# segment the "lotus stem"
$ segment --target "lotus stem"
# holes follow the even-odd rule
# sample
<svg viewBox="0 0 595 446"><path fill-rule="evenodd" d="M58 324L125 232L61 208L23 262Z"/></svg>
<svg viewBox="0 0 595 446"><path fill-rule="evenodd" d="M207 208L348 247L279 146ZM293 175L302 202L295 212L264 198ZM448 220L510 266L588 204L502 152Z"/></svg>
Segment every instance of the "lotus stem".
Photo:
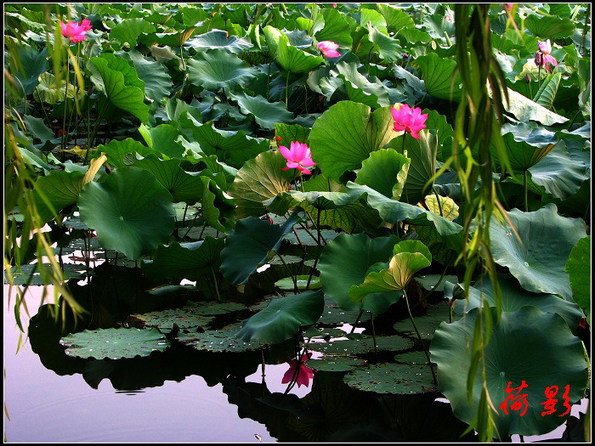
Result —
<svg viewBox="0 0 595 446"><path fill-rule="evenodd" d="M437 379L435 373L431 364L431 360L426 346L414 321L414 319L410 307L407 294L405 289L402 289L405 300L409 316L415 331L421 344L426 357L428 362L428 365L432 374L434 384L437 385Z"/></svg>
<svg viewBox="0 0 595 446"><path fill-rule="evenodd" d="M310 272L306 287L308 290L312 279L314 270L315 270L321 254L322 249L320 249L319 249L313 266L310 270ZM317 214L317 221L316 225L317 233L317 243L319 247L320 248L321 247L321 243L320 238L321 240L320 221L320 209Z"/></svg>

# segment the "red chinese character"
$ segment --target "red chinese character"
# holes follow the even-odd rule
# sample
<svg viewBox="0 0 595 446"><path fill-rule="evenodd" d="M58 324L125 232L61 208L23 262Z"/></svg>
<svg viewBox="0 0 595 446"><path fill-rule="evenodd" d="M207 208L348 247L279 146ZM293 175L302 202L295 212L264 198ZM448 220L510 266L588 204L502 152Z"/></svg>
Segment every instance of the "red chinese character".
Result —
<svg viewBox="0 0 595 446"><path fill-rule="evenodd" d="M508 403L510 403L510 409L518 411L523 410L520 414L520 416L524 416L528 408L528 403L527 398L528 394L524 394L520 393L523 389L528 387L527 383L522 379L521 385L515 388L511 387L512 383L511 381L508 382L507 387L505 391L508 395L498 408L502 409L507 416L509 414L508 409ZM516 391L516 395L512 394Z"/></svg>
<svg viewBox="0 0 595 446"><path fill-rule="evenodd" d="M570 385L568 385L564 386L565 390L562 396L563 396L563 404L566 409L567 410L558 416L564 416L571 412L571 408L569 395L570 389Z"/></svg>
<svg viewBox="0 0 595 446"><path fill-rule="evenodd" d="M546 397L546 401L539 404L544 405L544 410L541 414L541 416L550 415L557 411L555 407L558 400L554 398L557 394L559 390L559 386L552 386L546 387L544 392Z"/></svg>

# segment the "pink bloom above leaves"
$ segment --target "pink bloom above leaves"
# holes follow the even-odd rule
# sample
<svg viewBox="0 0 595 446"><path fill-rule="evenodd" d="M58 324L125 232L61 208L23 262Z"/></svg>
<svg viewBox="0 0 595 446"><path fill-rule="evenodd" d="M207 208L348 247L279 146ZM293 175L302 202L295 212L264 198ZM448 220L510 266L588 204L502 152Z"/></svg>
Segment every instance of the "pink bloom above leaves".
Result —
<svg viewBox="0 0 595 446"><path fill-rule="evenodd" d="M314 376L314 371L309 367L305 365L305 361L307 361L312 355L312 353L307 353L302 356L300 360L292 359L287 362L290 366L283 376L281 384L285 384L294 381L298 384L298 388L302 385L309 386L309 382Z"/></svg>
<svg viewBox="0 0 595 446"><path fill-rule="evenodd" d="M313 162L310 148L305 144L300 142L292 141L289 149L284 146L279 146L279 150L283 157L287 160L286 167L281 170L286 170L296 168L300 170L303 174L309 175L312 173L306 168L317 165Z"/></svg>
<svg viewBox="0 0 595 446"><path fill-rule="evenodd" d="M67 22L69 23L60 22L62 33L63 36L69 38L70 41L74 43L78 43L84 40L88 31L92 29L91 22L87 19L83 19L80 24L77 22Z"/></svg>
<svg viewBox="0 0 595 446"><path fill-rule="evenodd" d="M325 57L333 58L338 57L342 56L341 55L336 49L340 46L339 45L331 41L323 41L318 44L318 49L322 52Z"/></svg>
<svg viewBox="0 0 595 446"><path fill-rule="evenodd" d="M539 41L538 44L539 49L536 53L535 58L535 64L538 66L545 66L546 71L551 71L550 62L553 66L557 66L558 64L555 58L550 54L552 50L551 44L549 39L545 41Z"/></svg>
<svg viewBox="0 0 595 446"><path fill-rule="evenodd" d="M404 131L410 134L414 139L420 139L419 131L420 131L426 128L425 122L428 118L428 114L421 114L421 109L417 107L410 108L406 103L397 108L391 107L391 111L394 121L394 131Z"/></svg>

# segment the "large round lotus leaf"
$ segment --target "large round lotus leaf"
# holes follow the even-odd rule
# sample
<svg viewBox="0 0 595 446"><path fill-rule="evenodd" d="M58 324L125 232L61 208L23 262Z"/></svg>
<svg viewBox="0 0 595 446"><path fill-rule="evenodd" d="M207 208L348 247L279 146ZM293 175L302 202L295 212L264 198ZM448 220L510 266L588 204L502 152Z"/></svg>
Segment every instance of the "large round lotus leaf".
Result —
<svg viewBox="0 0 595 446"><path fill-rule="evenodd" d="M110 359L133 358L139 356L147 356L155 351L164 351L170 346L164 335L156 329L120 328L111 328L109 329L87 330L69 335L62 338L60 343L66 347L66 354L81 358Z"/></svg>
<svg viewBox="0 0 595 446"><path fill-rule="evenodd" d="M78 201L81 220L91 228L96 230L99 242L104 248L117 250L133 261L156 248L159 244L167 241L174 228L172 196L156 179L151 173L137 168L128 167L119 169L108 175L102 183L90 182L82 189Z"/></svg>
<svg viewBox="0 0 595 446"><path fill-rule="evenodd" d="M433 337L436 330L442 322L449 322L450 318L450 306L448 302L438 304L429 306L427 309L427 315L414 317L415 325L422 339L427 340L431 340ZM395 323L392 327L398 332L409 337L417 338L417 334L410 319L406 318Z"/></svg>
<svg viewBox="0 0 595 446"><path fill-rule="evenodd" d="M266 38L267 44L271 48L276 49L271 52L277 63L285 70L296 73L302 73L310 71L324 63L324 59L320 56L311 54L304 51L291 44L288 37L284 33L269 25L263 29Z"/></svg>
<svg viewBox="0 0 595 446"><path fill-rule="evenodd" d="M506 146L506 151L512 168L516 170L525 170L537 163L550 152L556 143L556 139L555 132L548 131L543 127L533 122L524 122L516 125L506 124L502 127L503 139Z"/></svg>
<svg viewBox="0 0 595 446"><path fill-rule="evenodd" d="M299 290L312 289L316 289L321 287L320 281L319 277L315 276L303 275L298 275L294 277L286 277L275 282L275 286L283 290L293 290L295 287L294 278L297 283L297 287Z"/></svg>
<svg viewBox="0 0 595 446"><path fill-rule="evenodd" d="M412 352L399 353L394 356L394 360L397 362L418 365L426 365L427 367L428 361L425 352L421 351L410 351Z"/></svg>
<svg viewBox="0 0 595 446"><path fill-rule="evenodd" d="M373 353L375 350L373 336L353 335L345 335L350 339L329 341L328 343L313 343L309 345L310 350L322 353L326 355L353 355ZM411 349L414 345L414 341L398 335L392 335L390 336L376 336L376 351L381 352L392 352Z"/></svg>
<svg viewBox="0 0 595 446"><path fill-rule="evenodd" d="M583 308L587 314L590 312L590 286L591 282L590 267L590 235L579 240L570 252L569 258L565 266L565 270L569 275L574 301Z"/></svg>
<svg viewBox="0 0 595 446"><path fill-rule="evenodd" d="M374 293L367 296L362 303L353 301L349 297L349 289L354 285L359 285L363 283L370 267L379 262L388 262L394 246L399 239L395 236L371 238L364 234L358 234L352 235L342 234L327 244L321 254L318 268L320 272L320 279L326 296L334 300L344 310L367 309L367 305L380 305L381 301L389 302L384 309L373 307L374 313L379 314L387 309L390 304L396 301L400 294L394 291L386 293Z"/></svg>
<svg viewBox="0 0 595 446"><path fill-rule="evenodd" d="M322 291L307 291L302 293L283 297L271 300L268 306L251 317L243 323L242 329L238 332L237 336L247 342L254 340L269 344L275 344L280 343L295 336L300 327L312 325L319 319L324 307L324 299Z"/></svg>
<svg viewBox="0 0 595 446"><path fill-rule="evenodd" d="M169 332L173 329L174 324L181 329L190 329L195 331L198 329L204 329L214 318L197 314L193 311L195 307L183 307L181 308L157 311L140 314L134 314L129 317L128 322L136 327L153 327L157 328L162 332Z"/></svg>
<svg viewBox="0 0 595 446"><path fill-rule="evenodd" d="M80 172L50 171L49 175L39 177L35 184L35 190L34 194L38 212L43 222L46 222L54 218L60 210L68 206L75 204L83 185L84 174ZM44 197L51 204L53 209L52 210L41 196L41 192Z"/></svg>
<svg viewBox="0 0 595 446"><path fill-rule="evenodd" d="M342 101L328 108L315 122L309 135L309 143L312 153L313 159L325 175L332 180L339 181L341 176L346 172L360 168L363 161L367 159L371 152L381 148L397 135L392 126L394 121L390 112L390 107L383 107L372 112L369 106L349 101Z"/></svg>
<svg viewBox="0 0 595 446"><path fill-rule="evenodd" d="M588 383L588 365L582 343L570 330L564 320L557 314L545 313L534 307L525 307L513 313L503 311L499 325L494 326L490 340L485 349L486 378L490 397L498 412L494 414L497 431L503 439L511 434L528 435L540 435L551 431L568 419L558 415L564 411L562 404L562 393L565 386L570 385L569 399L571 404L581 399ZM469 402L467 392L467 377L471 362L471 345L478 310L472 310L466 317L451 324L444 323L437 329L430 348L431 358L437 365L440 390L450 402L455 415L464 422L471 423L476 413L481 393L481 366L477 372L473 386L473 397ZM512 410L507 416L500 407L507 395L505 390L510 381L512 387L519 387L524 380L527 385L521 392L527 395L528 408L525 414ZM545 388L557 385L560 391L556 414L542 417ZM493 313L492 320L496 317Z"/></svg>
<svg viewBox="0 0 595 446"><path fill-rule="evenodd" d="M365 322L371 320L371 313L364 311L360 316L360 311L356 310L345 310L333 305L329 305L328 302L324 309L318 324L333 326L347 324L355 324L359 315L359 322Z"/></svg>
<svg viewBox="0 0 595 446"><path fill-rule="evenodd" d="M228 36L228 32L226 31L216 29L194 37L185 42L185 46L187 46L201 50L221 49L229 52L235 54L239 53L253 46L245 37L239 38L236 36Z"/></svg>
<svg viewBox="0 0 595 446"><path fill-rule="evenodd" d="M230 325L218 330L208 330L202 333L182 333L178 334L178 340L183 343L199 351L220 352L232 352L236 353L261 350L267 345L255 340L250 342L246 342L236 337L237 333L241 325L240 323Z"/></svg>
<svg viewBox="0 0 595 446"><path fill-rule="evenodd" d="M238 212L240 217L249 216L262 216L266 211L262 203L274 197L281 192L287 191L294 176L294 172L290 170L285 171L281 170L286 166L286 161L280 153L276 151L274 152L267 152L257 155L254 159L247 161L237 173L236 177L229 190L229 194L235 199L238 207Z"/></svg>
<svg viewBox="0 0 595 446"><path fill-rule="evenodd" d="M188 62L188 79L190 83L197 86L201 86L206 89L216 91L222 88L229 88L239 84L242 85L255 75L255 73L252 68L236 56L223 50L211 50L213 51L199 53L192 59Z"/></svg>
<svg viewBox="0 0 595 446"><path fill-rule="evenodd" d="M308 366L317 371L330 372L347 372L352 370L355 368L364 366L367 362L360 358L345 356L324 356L323 358L311 359L308 362Z"/></svg>
<svg viewBox="0 0 595 446"><path fill-rule="evenodd" d="M524 212L514 209L509 212L509 216L520 237L520 241L507 223L500 223L493 219L490 228L491 252L495 262L502 266L508 267L512 275L516 277L522 286L529 291L555 294L559 294L566 298L572 297L568 274L563 270L571 250L578 240L586 236L586 227L583 220L563 217L558 215L556 205L549 204L535 212Z"/></svg>
<svg viewBox="0 0 595 446"><path fill-rule="evenodd" d="M228 96L232 99L238 102L241 112L246 115L253 115L255 120L263 129L274 130L276 122L287 122L292 120L293 114L287 108L284 102L270 102L262 96L258 95L253 97L243 93L233 94L229 93Z"/></svg>
<svg viewBox="0 0 595 446"><path fill-rule="evenodd" d="M44 285L44 279L40 273L38 263L10 267L10 273L6 268L4 271L4 283L8 283L8 277L10 276L14 284L19 285ZM65 263L62 268L61 267L64 280L75 279L82 279L85 271L85 263ZM42 267L43 267L45 271L51 271L52 265L44 263Z"/></svg>
<svg viewBox="0 0 595 446"><path fill-rule="evenodd" d="M584 315L577 305L570 301L563 299L556 295L539 293L540 294L531 293L521 287L516 279L508 274L498 274L498 280L502 296L502 311L513 312L525 306L534 306L545 312L558 314L563 317L571 329L575 329ZM483 297L491 307L495 307L495 297L493 287L489 278L487 278L481 283L476 283L475 287L470 288L469 298L466 300L459 299L455 301L454 310L457 314L462 314L480 306L481 293Z"/></svg>
<svg viewBox="0 0 595 446"><path fill-rule="evenodd" d="M551 125L565 123L569 119L551 111L510 88L507 88L509 100L504 103L507 112L512 114L518 121L522 122L535 121L547 126Z"/></svg>
<svg viewBox="0 0 595 446"><path fill-rule="evenodd" d="M349 387L364 391L372 392L382 394L395 394L400 395L424 393L437 391L432 378L432 373L427 365L421 365L390 363L381 363L355 369L344 376L343 380Z"/></svg>

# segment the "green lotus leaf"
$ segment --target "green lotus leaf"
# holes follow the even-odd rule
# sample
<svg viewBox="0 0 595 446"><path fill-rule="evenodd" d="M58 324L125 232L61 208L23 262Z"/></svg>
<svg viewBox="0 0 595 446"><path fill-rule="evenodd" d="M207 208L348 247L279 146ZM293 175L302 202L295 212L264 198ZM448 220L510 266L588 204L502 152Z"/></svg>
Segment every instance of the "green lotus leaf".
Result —
<svg viewBox="0 0 595 446"><path fill-rule="evenodd" d="M229 325L221 329L215 330L207 330L202 333L182 333L178 334L178 340L184 344L199 351L235 353L254 351L262 350L267 345L256 340L250 342L246 342L236 337L237 332L241 327L241 323Z"/></svg>
<svg viewBox="0 0 595 446"><path fill-rule="evenodd" d="M292 229L299 219L298 215L295 211L282 226L270 223L254 217L248 217L238 221L232 234L226 238L225 248L221 251L221 271L226 278L236 285L246 283L250 275L256 272L257 268L267 262L275 253L284 238Z"/></svg>
<svg viewBox="0 0 595 446"><path fill-rule="evenodd" d="M172 125L168 124L161 124L155 127L147 127L142 124L139 130L149 147L161 154L165 155L169 158L179 158L181 159L186 149L180 140L180 131Z"/></svg>
<svg viewBox="0 0 595 446"><path fill-rule="evenodd" d="M236 131L238 132L220 130L215 128L212 122L205 123L207 124L192 127L192 133L195 141L199 143L202 151L207 155L216 155L220 161L236 168L241 168L248 161L252 159L261 153L269 149L269 142L264 139L255 138L247 135L245 131Z"/></svg>
<svg viewBox="0 0 595 446"><path fill-rule="evenodd" d="M416 272L431 265L432 257L427 247L421 242L417 240L406 240L398 243L394 246L393 253L394 254L389 263L387 268L383 268L376 271L371 271L367 274L363 283L351 286L349 290L349 297L353 300L360 302L371 293L391 291L399 291L403 290Z"/></svg>
<svg viewBox="0 0 595 446"><path fill-rule="evenodd" d="M161 352L169 348L169 343L163 334L156 329L118 328L87 330L65 336L59 342L66 347L65 354L86 359L90 358L101 359L117 359L149 356L153 352Z"/></svg>
<svg viewBox="0 0 595 446"><path fill-rule="evenodd" d="M394 356L394 359L396 362L417 365L428 365L428 361L426 356L423 351L410 351L412 352L399 353Z"/></svg>
<svg viewBox="0 0 595 446"><path fill-rule="evenodd" d="M554 101L556 97L562 76L560 72L559 72L548 75L544 81L533 99L538 104L549 109L553 108Z"/></svg>
<svg viewBox="0 0 595 446"><path fill-rule="evenodd" d="M418 226L434 226L438 233L442 236L448 236L456 234L462 231L462 227L456 223L446 218L428 211L421 207L390 199L378 192L366 186L348 182L347 187L348 191L357 195L361 196L365 195L369 206L377 210L384 221L390 223L395 223L403 221Z"/></svg>
<svg viewBox="0 0 595 446"><path fill-rule="evenodd" d="M391 37L381 32L372 26L368 24L368 39L376 45L379 56L387 62L398 62L402 57L401 55L403 50L398 40Z"/></svg>
<svg viewBox="0 0 595 446"><path fill-rule="evenodd" d="M41 275L38 263L30 264L10 267L10 273L9 274L5 268L4 275L4 283L13 283L16 285L25 285L42 286L47 279ZM65 280L74 279L82 279L85 273L86 268L85 264L79 263L65 263L62 267L62 275ZM41 265L44 269L46 275L53 269L53 265L45 263ZM8 276L10 276L12 282L8 282Z"/></svg>
<svg viewBox="0 0 595 446"><path fill-rule="evenodd" d="M414 28L415 24L413 18L408 14L404 11L396 6L389 4L381 3L377 5L378 10L382 15L385 19L389 30L393 30L399 32L404 29Z"/></svg>
<svg viewBox="0 0 595 446"><path fill-rule="evenodd" d="M327 297L326 301L325 308L317 325L320 326L341 326L347 324L353 325L357 322L366 322L371 320L372 314L366 311L360 314L360 310L345 310L340 308L329 299Z"/></svg>
<svg viewBox="0 0 595 446"><path fill-rule="evenodd" d="M387 23L385 19L382 14L375 10L366 8L361 8L359 11L359 23L362 28L366 28L369 26L374 26L382 32L387 34Z"/></svg>
<svg viewBox="0 0 595 446"><path fill-rule="evenodd" d="M125 138L127 139L121 140L112 139L107 145L99 145L97 148L98 153L103 152L107 157L109 165L110 164L117 168L121 168L132 165L137 159L137 155L147 156L158 153L158 152L131 138Z"/></svg>
<svg viewBox="0 0 595 446"><path fill-rule="evenodd" d="M582 160L574 158L567 150L565 141L560 141L542 160L528 169L532 182L544 188L547 193L555 198L562 200L567 199L578 192L582 184L590 178L589 165Z"/></svg>
<svg viewBox="0 0 595 446"><path fill-rule="evenodd" d="M457 73L454 79L452 78L456 68L456 63L454 60L440 57L437 53L432 52L428 54L417 58L416 62L420 67L425 86L429 94L439 99L459 101L461 97L462 88L460 75Z"/></svg>
<svg viewBox="0 0 595 446"><path fill-rule="evenodd" d="M248 39L244 37L233 36L228 36L228 32L221 30L215 29L206 33L195 36L185 42L185 46L205 51L208 50L218 49L226 51L233 54L237 54L252 47L252 45Z"/></svg>
<svg viewBox="0 0 595 446"><path fill-rule="evenodd" d="M384 363L370 365L366 367L361 367L353 370L344 376L344 382L350 387L359 390L381 394L406 395L433 392L437 391L436 387L433 382L432 374L427 365L404 364L392 363Z"/></svg>
<svg viewBox="0 0 595 446"><path fill-rule="evenodd" d="M359 285L363 283L370 268L378 262L388 262L392 253L393 247L399 239L395 236L370 238L364 234L347 235L349 234L341 234L332 241L327 243L321 254L318 267L320 274L320 280L326 296L334 301L344 310L366 309L378 315L383 312L400 297L400 292L394 291L379 293L374 293L368 296L361 302L354 302L349 297L349 289L354 285Z"/></svg>
<svg viewBox="0 0 595 446"><path fill-rule="evenodd" d="M34 93L39 100L40 101L53 105L59 104L64 101L65 91L67 99L80 99L85 95L85 91L80 91L76 86L71 83L66 85L56 82L55 76L53 74L46 71L39 75L38 79L39 83L35 87Z"/></svg>
<svg viewBox="0 0 595 446"><path fill-rule="evenodd" d="M557 385L561 393L568 384L570 403L575 403L583 397L588 381L588 366L582 343L570 330L563 318L556 314L543 312L535 307L525 307L515 312L502 312L499 325L494 325L489 343L484 348L487 385L491 400L498 412L493 413L497 433L504 439L512 434L527 435L539 435L552 431L570 416L562 417L557 414L542 417L545 388ZM437 365L440 390L450 402L455 416L467 423L471 423L476 413L481 393L482 365L475 375L472 397L469 401L467 390L467 378L471 363L471 351L469 344L473 338L475 322L478 313L476 309L469 312L465 318L450 324L443 323L436 331L430 348L431 358ZM513 411L506 415L501 407L507 395L505 391L509 382L515 389L524 382L528 386L521 391L527 395L527 411L523 414ZM562 412L563 406L559 403L558 411Z"/></svg>
<svg viewBox="0 0 595 446"><path fill-rule="evenodd" d="M335 9L325 8L321 11L324 18L324 27L314 34L316 38L319 42L324 41L332 41L340 45L340 46L351 47L353 40L351 33L351 29L348 23L340 12Z"/></svg>
<svg viewBox="0 0 595 446"><path fill-rule="evenodd" d="M491 253L496 263L509 269L511 274L515 277L526 290L539 293L559 294L567 299L572 297L568 274L563 270L571 250L578 240L586 236L586 230L585 223L580 219L567 218L558 215L556 205L549 204L535 212L524 212L514 209L509 212L509 216L521 239L520 241L508 225L500 223L493 219L490 226Z"/></svg>
<svg viewBox="0 0 595 446"><path fill-rule="evenodd" d="M79 195L78 204L81 220L91 228L96 230L99 242L106 249L115 249L133 261L153 250L161 243L166 242L174 229L172 198L170 193L161 185L151 173L137 168L125 167L108 174L102 183L93 182L86 184Z"/></svg>
<svg viewBox="0 0 595 446"><path fill-rule="evenodd" d="M565 272L569 273L569 278L574 300L588 315L590 312L590 300L591 278L589 269L590 261L590 236L579 239L570 252L569 257L565 265Z"/></svg>
<svg viewBox="0 0 595 446"><path fill-rule="evenodd" d="M284 145L290 147L291 142L295 141L296 142L307 143L310 131L310 129L306 127L296 124L292 124L276 123L275 126L275 136L281 138L281 140L277 145Z"/></svg>
<svg viewBox="0 0 595 446"><path fill-rule="evenodd" d="M295 73L304 73L310 71L324 63L324 58L320 56L308 53L296 47L291 44L288 37L281 31L269 25L263 29L269 48L273 48L272 54L276 62L285 70Z"/></svg>
<svg viewBox="0 0 595 446"><path fill-rule="evenodd" d="M448 122L445 116L433 110L425 109L422 112L429 115L426 121L426 125L430 132L434 134L438 142L436 157L438 160L444 162L451 154L453 133L454 133L452 125Z"/></svg>
<svg viewBox="0 0 595 446"><path fill-rule="evenodd" d="M381 148L396 136L393 127L393 119L388 106L371 112L368 106L349 101L342 101L328 108L316 121L310 133L309 142L313 158L324 175L332 180L339 181L341 176L347 171L359 169L363 161L368 158L371 152Z"/></svg>
<svg viewBox="0 0 595 446"><path fill-rule="evenodd" d="M516 125L505 124L502 128L503 139L506 147L506 151L512 168L516 170L524 170L528 169L539 162L553 149L557 142L554 132L549 131L533 122L527 123L520 123Z"/></svg>
<svg viewBox="0 0 595 446"><path fill-rule="evenodd" d="M283 290L289 291L294 290L295 285L293 280L295 279L297 283L297 287L299 290L312 289L316 289L321 287L320 281L319 277L315 276L303 275L298 275L294 277L286 277L275 282L275 286Z"/></svg>
<svg viewBox="0 0 595 446"><path fill-rule="evenodd" d="M330 73L333 74L338 73L338 77L343 78L344 80L347 93L350 98L355 95L364 98L369 98L362 103L371 102L374 104L367 104L374 108L391 105L391 101L386 87L379 79L375 78L369 79L358 71L358 67L357 63L339 62ZM354 99L353 102L363 102Z"/></svg>
<svg viewBox="0 0 595 446"><path fill-rule="evenodd" d="M393 352L407 350L413 347L413 341L398 335L384 336L376 336L375 342L372 336L354 335L346 335L347 339L338 339L323 343L311 343L309 346L310 350L322 353L325 355L342 355L342 356L367 354L375 351L380 352Z"/></svg>
<svg viewBox="0 0 595 446"><path fill-rule="evenodd" d="M23 115L22 118L26 125L27 129L30 133L35 139L39 139L42 143L57 138L53 131L46 126L43 119L39 118L29 115Z"/></svg>
<svg viewBox="0 0 595 446"><path fill-rule="evenodd" d="M518 121L523 122L535 121L547 126L557 124L561 124L567 122L568 118L555 113L540 105L519 93L509 88L508 89L508 93L509 101L504 103L507 112L512 114Z"/></svg>
<svg viewBox="0 0 595 446"><path fill-rule="evenodd" d="M145 92L146 96L155 101L160 102L165 98L169 97L173 85L172 80L165 66L158 62L145 58L142 54L135 50L126 53L129 58L132 62L138 74L138 76L145 84Z"/></svg>
<svg viewBox="0 0 595 446"><path fill-rule="evenodd" d="M203 195L203 183L200 177L189 173L183 170L180 166L180 160L161 160L154 155L150 155L143 159L135 161L133 166L151 172L157 179L172 195L174 202L184 202L188 204L193 204L200 200Z"/></svg>
<svg viewBox="0 0 595 446"><path fill-rule="evenodd" d="M156 311L142 314L133 314L127 319L128 323L138 328L152 327L156 328L162 333L168 333L174 330L174 325L181 329L195 332L200 329L206 329L213 320L214 316L207 316L194 313L194 306L185 306L180 308Z"/></svg>
<svg viewBox="0 0 595 446"><path fill-rule="evenodd" d="M122 58L117 58L113 53L103 53L102 55L93 57L89 60L90 66L95 68L98 76L94 75L91 78L94 84L103 91L111 103L117 107L134 115L142 122L147 122L149 117L148 106L144 103L145 93L145 84L139 78L135 68Z"/></svg>
<svg viewBox="0 0 595 446"><path fill-rule="evenodd" d="M541 293L537 294L531 293L522 288L514 277L508 274L498 274L498 282L501 290L502 300L501 304L502 311L512 312L516 311L525 306L534 306L547 313L554 313L560 315L567 323L570 328L574 330L578 325L583 315L578 306L574 303L552 294L547 294ZM454 311L458 314L462 314L480 306L480 302L483 298L491 307L495 307L495 295L492 283L489 278L485 278L481 283L476 283L474 287L470 287L470 292L467 300L455 300Z"/></svg>
<svg viewBox="0 0 595 446"><path fill-rule="evenodd" d="M109 36L122 44L127 43L129 44L130 48L136 47L138 38L141 34L155 32L156 30L154 25L141 18L128 18L130 19L125 19L111 28Z"/></svg>
<svg viewBox="0 0 595 446"><path fill-rule="evenodd" d="M202 274L210 274L212 270L218 270L220 262L220 253L224 245L224 239L207 236L203 241L184 243L179 243L175 242L168 246L160 246L157 250L152 261L143 261L142 266L143 272L148 276L156 279L163 278L173 280L179 280L183 278L190 280L196 280L200 279Z"/></svg>
<svg viewBox="0 0 595 446"><path fill-rule="evenodd" d="M195 55L188 63L188 79L190 83L197 86L201 86L208 90L218 91L222 88L230 88L237 85L243 85L255 76L255 71L251 67L236 56L224 50L213 50L208 52L201 52Z"/></svg>
<svg viewBox="0 0 595 446"><path fill-rule="evenodd" d="M84 174L80 172L50 171L48 175L39 177L35 183L35 190L34 195L37 209L42 221L46 222L52 219L64 208L76 204L81 190L83 186L83 180ZM45 200L42 198L41 193L53 208L49 207Z"/></svg>
<svg viewBox="0 0 595 446"><path fill-rule="evenodd" d="M403 153L410 160L410 164L405 185L402 195L403 201L412 204L418 203L431 189L432 183L428 184L429 179L433 177L436 171L436 160L438 148L438 139L434 134L428 131L421 131L419 140L409 137L405 134L398 138L392 140L389 146L398 151ZM405 138L405 143L403 147L403 138Z"/></svg>
<svg viewBox="0 0 595 446"><path fill-rule="evenodd" d="M448 275L431 274L427 275L421 275L414 278L419 285L423 288L428 291L436 291L443 292L446 282L457 283L458 281L458 277L454 275Z"/></svg>
<svg viewBox="0 0 595 446"><path fill-rule="evenodd" d="M237 173L236 177L228 192L237 202L239 217L250 216L260 216L266 212L263 203L272 198L276 197L278 193L287 191L295 174L292 170L282 170L286 165L286 160L278 151L261 153L251 160L247 161ZM284 214L287 209L281 209L279 213Z"/></svg>
<svg viewBox="0 0 595 446"><path fill-rule="evenodd" d="M22 44L16 46L15 54L11 56L10 62L14 62L14 66L11 66L10 72L14 77L18 86L18 91L25 96L32 94L39 82L40 76L48 70L48 50L46 46L38 52L36 48L28 45ZM64 93L64 88L61 92Z"/></svg>
<svg viewBox="0 0 595 446"><path fill-rule="evenodd" d="M530 14L525 20L525 25L530 32L544 39L554 39L570 37L575 29L575 24L573 20L567 17L562 17L550 15L546 16L538 16L534 14Z"/></svg>
<svg viewBox="0 0 595 446"><path fill-rule="evenodd" d="M313 324L319 319L324 307L323 292L319 291L308 291L298 294L273 299L269 302L268 306L243 322L242 329L237 333L237 337L247 342L255 340L268 344L277 344L291 338L297 334L299 328Z"/></svg>
<svg viewBox="0 0 595 446"><path fill-rule="evenodd" d="M308 360L308 367L321 372L348 372L356 368L364 366L367 362L363 359L349 356L342 356L331 355L320 358L315 358Z"/></svg>
<svg viewBox="0 0 595 446"><path fill-rule="evenodd" d="M288 110L284 102L271 102L259 95L252 97L244 93L237 94L229 94L230 98L238 102L241 112L246 115L253 115L256 122L264 129L273 130L277 122L290 122L294 115Z"/></svg>

